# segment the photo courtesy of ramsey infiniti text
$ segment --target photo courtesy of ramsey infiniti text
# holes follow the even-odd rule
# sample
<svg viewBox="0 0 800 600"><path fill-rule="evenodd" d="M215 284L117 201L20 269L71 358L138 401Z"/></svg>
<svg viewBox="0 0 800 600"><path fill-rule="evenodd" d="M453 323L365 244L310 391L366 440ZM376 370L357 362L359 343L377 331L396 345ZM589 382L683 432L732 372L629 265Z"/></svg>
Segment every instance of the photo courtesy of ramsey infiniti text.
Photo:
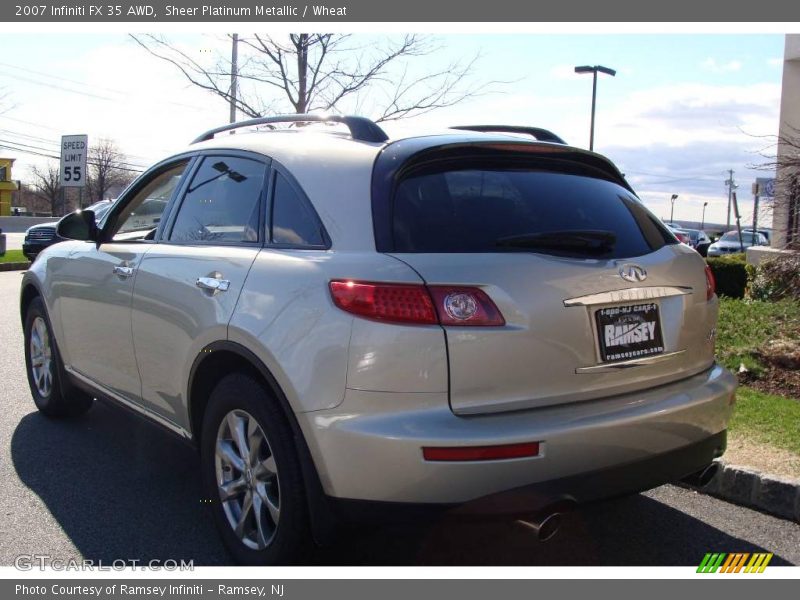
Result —
<svg viewBox="0 0 800 600"><path fill-rule="evenodd" d="M391 520L403 510L452 510L473 515L524 515L542 540L556 534L562 513L588 501L637 492L687 478L698 484L708 483L724 450L737 380L714 360L718 304L713 276L698 253L678 240L641 202L617 168L601 155L567 145L556 134L540 128L475 125L392 139L375 123L359 116L283 115L226 125L202 134L182 152L164 159L135 180L100 218L88 209L63 217L56 230L62 242L43 249L23 277L20 305L28 380L35 405L48 417L79 417L97 400L119 404L198 446L203 492L224 545L244 565L303 562L311 545L331 540L338 528L368 515Z"/></svg>

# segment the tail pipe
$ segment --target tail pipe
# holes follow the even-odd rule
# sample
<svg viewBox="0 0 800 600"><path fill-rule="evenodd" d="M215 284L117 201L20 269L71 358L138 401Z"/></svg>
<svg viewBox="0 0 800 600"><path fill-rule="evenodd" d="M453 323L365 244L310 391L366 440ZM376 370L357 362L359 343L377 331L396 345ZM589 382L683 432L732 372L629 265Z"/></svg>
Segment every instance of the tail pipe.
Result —
<svg viewBox="0 0 800 600"><path fill-rule="evenodd" d="M693 486L702 488L708 485L719 471L720 467L718 463L713 462L700 470L686 477L682 480L683 482Z"/></svg>
<svg viewBox="0 0 800 600"><path fill-rule="evenodd" d="M562 524L563 517L561 512L547 512L536 518L522 519L518 519L516 522L525 528L533 532L539 542L543 542L548 540L555 536Z"/></svg>

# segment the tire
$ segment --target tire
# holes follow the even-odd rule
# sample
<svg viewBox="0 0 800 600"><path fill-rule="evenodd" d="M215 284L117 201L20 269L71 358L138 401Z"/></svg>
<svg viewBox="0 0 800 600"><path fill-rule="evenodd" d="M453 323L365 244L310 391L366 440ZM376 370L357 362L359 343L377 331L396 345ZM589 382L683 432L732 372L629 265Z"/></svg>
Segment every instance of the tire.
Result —
<svg viewBox="0 0 800 600"><path fill-rule="evenodd" d="M26 369L30 390L38 410L43 414L51 418L72 417L82 415L90 409L93 403L93 398L69 385L43 301L39 296L30 301L24 324L25 355Z"/></svg>
<svg viewBox="0 0 800 600"><path fill-rule="evenodd" d="M247 565L265 565L292 564L301 559L313 544L309 526L308 507L301 470L290 426L279 404L261 383L244 373L233 373L222 378L212 392L204 415L200 446L202 479L204 497L210 501L215 523L225 545L239 563ZM244 450L239 447L237 431L245 431ZM224 500L222 485L231 496Z"/></svg>

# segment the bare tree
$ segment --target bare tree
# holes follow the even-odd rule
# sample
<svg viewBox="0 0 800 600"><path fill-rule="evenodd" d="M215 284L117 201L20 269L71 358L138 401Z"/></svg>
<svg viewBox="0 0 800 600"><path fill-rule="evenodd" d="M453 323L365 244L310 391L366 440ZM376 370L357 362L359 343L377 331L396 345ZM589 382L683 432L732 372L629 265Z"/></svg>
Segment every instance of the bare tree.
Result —
<svg viewBox="0 0 800 600"><path fill-rule="evenodd" d="M411 63L425 64L440 50L428 37L411 35L381 44L359 44L352 36L336 34L303 34L290 34L285 41L262 33L239 37L239 42L243 49L237 71L239 84L235 94L231 87L231 61L219 53L212 68L162 37L155 35L130 35L136 42L153 55L175 66L190 83L236 105L237 109L249 117L258 117L270 112L286 112L287 108L296 113L341 110L343 105L372 115L378 122L419 115L455 104L488 91L495 82L476 84L468 82L478 56L454 62L415 76Z"/></svg>
<svg viewBox="0 0 800 600"><path fill-rule="evenodd" d="M755 166L755 168L776 173L777 182L781 185L775 187L780 190L780 194L774 198L771 206L765 206L764 210L774 218L778 217L785 222L787 229L785 243L786 248L800 249L800 128L787 126L788 132L777 136L777 142L771 147L776 150L775 154L761 153L768 161ZM780 202L780 211L775 209Z"/></svg>
<svg viewBox="0 0 800 600"><path fill-rule="evenodd" d="M28 186L36 197L46 202L49 207L51 215L56 216L64 213L64 203L62 200L62 190L60 180L60 171L58 163L54 162L49 162L43 167L35 166L31 167L30 171L31 179Z"/></svg>
<svg viewBox="0 0 800 600"><path fill-rule="evenodd" d="M90 144L87 160L89 172L87 182L87 191L91 202L105 199L108 193L114 188L122 187L131 181L133 173L126 163L127 158L120 150L113 140L101 139L95 144Z"/></svg>

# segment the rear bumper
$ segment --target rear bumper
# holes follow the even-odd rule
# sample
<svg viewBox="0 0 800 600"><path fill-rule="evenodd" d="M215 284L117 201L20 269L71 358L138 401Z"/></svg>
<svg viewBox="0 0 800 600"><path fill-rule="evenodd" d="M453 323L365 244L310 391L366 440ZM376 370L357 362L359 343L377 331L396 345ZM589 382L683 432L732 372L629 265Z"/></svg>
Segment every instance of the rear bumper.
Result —
<svg viewBox="0 0 800 600"><path fill-rule="evenodd" d="M724 438L736 385L735 377L720 366L681 381L641 392L592 401L519 412L464 417L454 415L447 405L447 394L400 394L349 390L343 403L335 409L297 415L326 493L335 498L419 504L484 504L483 513L522 503L531 506L564 498L581 502L646 489L681 478L705 466L724 451ZM483 462L429 462L422 458L422 446L463 446L508 444L534 441L541 442L539 457Z"/></svg>

